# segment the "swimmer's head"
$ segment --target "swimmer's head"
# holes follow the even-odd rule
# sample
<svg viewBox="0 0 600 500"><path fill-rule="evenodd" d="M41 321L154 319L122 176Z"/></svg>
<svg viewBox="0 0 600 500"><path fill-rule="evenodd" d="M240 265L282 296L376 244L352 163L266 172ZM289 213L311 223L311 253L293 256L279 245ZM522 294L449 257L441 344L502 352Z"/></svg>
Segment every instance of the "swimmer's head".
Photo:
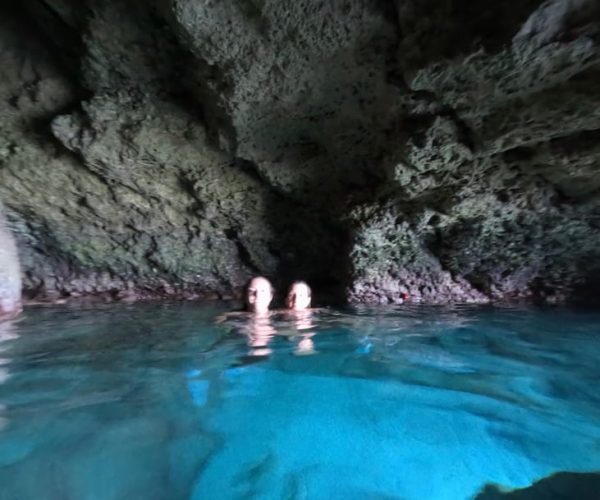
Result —
<svg viewBox="0 0 600 500"><path fill-rule="evenodd" d="M295 281L290 287L286 299L286 306L290 309L298 311L309 309L311 302L311 290L308 284L303 281Z"/></svg>
<svg viewBox="0 0 600 500"><path fill-rule="evenodd" d="M271 283L266 278L258 276L251 279L246 290L246 301L247 309L252 312L259 313L267 312L273 297L273 289Z"/></svg>

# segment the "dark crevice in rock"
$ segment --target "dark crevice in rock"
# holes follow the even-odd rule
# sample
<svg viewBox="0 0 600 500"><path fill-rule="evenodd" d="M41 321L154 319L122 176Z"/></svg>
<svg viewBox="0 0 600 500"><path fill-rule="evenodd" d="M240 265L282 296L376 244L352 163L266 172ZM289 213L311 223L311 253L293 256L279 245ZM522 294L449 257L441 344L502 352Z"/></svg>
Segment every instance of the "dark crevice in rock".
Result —
<svg viewBox="0 0 600 500"><path fill-rule="evenodd" d="M450 118L456 125L460 134L457 138L460 142L466 145L473 153L477 153L477 146L471 130L470 130L469 126L465 120L461 119L457 112L450 107L443 107L440 111L440 116L446 116Z"/></svg>
<svg viewBox="0 0 600 500"><path fill-rule="evenodd" d="M318 290L350 290L352 300L399 303L403 291L429 302L535 297L552 300L582 291L583 283L600 269L598 230L598 91L596 7L586 1L502 1L484 7L466 0L456 1L251 2L245 5L187 0L68 2L60 0L25 0L19 6L0 6L7 15L0 24L0 62L6 70L0 89L0 194L15 215L27 289L47 293L135 293L190 296L209 293L225 296L240 289L252 273L269 274L282 289L291 279L305 278Z"/></svg>
<svg viewBox="0 0 600 500"><path fill-rule="evenodd" d="M231 117L225 108L225 99L231 92L232 83L229 81L227 68L211 64L199 53L190 48L194 45L186 34L177 29L177 20L169 6L165 4L159 9L163 18L171 30L171 42L176 49L172 59L177 65L177 77L172 81L177 84L174 94L183 107L187 109L192 104L198 119L205 129L211 145L216 148L224 151L231 155L235 155L237 144L236 131L231 121Z"/></svg>
<svg viewBox="0 0 600 500"><path fill-rule="evenodd" d="M179 177L180 186L183 190L193 201L188 210L195 215L202 213L204 208L202 199L198 196L195 185L195 181L191 179L184 173Z"/></svg>
<svg viewBox="0 0 600 500"><path fill-rule="evenodd" d="M556 149L566 153L576 153L582 151L598 148L600 141L600 128L596 129L590 130L583 130L565 137L556 138L549 141L549 147L552 149Z"/></svg>
<svg viewBox="0 0 600 500"><path fill-rule="evenodd" d="M175 38L171 40L176 49L172 59L174 63L169 84L171 88L169 92L169 98L187 113L191 114L204 129L210 145L214 148L232 155L235 151L236 145L235 130L228 115L219 103L220 99L218 92L223 90L223 84L217 83L221 77L220 72L201 59L196 57Z"/></svg>
<svg viewBox="0 0 600 500"><path fill-rule="evenodd" d="M407 69L427 66L426 65L476 52L481 49L488 53L496 52L502 49L518 31L534 9L544 2L542 0L526 0L516 4L510 0L498 1L483 8L470 0L463 0L451 2L439 2L435 0L414 0L410 1L396 0L403 36L401 47Z"/></svg>
<svg viewBox="0 0 600 500"><path fill-rule="evenodd" d="M273 193L280 194L269 182L267 178L261 172L255 163L249 160L243 158L237 157L232 160L231 165L232 168L236 168L244 172L254 179L260 184L264 186L267 189L273 192Z"/></svg>
<svg viewBox="0 0 600 500"><path fill-rule="evenodd" d="M240 240L238 231L233 228L229 228L224 231L225 236L231 240L235 245L237 249L241 262L250 270L255 274L260 274L261 270L253 261L252 257L248 250Z"/></svg>
<svg viewBox="0 0 600 500"><path fill-rule="evenodd" d="M507 491L495 484L488 484L475 496L473 500L537 500L541 499L552 500L557 500L569 498L576 498L580 500L595 500L600 489L600 472L571 472L561 471L540 479L530 486Z"/></svg>
<svg viewBox="0 0 600 500"><path fill-rule="evenodd" d="M398 8L396 0L379 0L380 8L385 18L393 24L393 29L395 34L394 39L394 44L389 47L386 59L386 81L392 85L403 91L407 91L408 87L405 80L401 63L397 56L403 34L399 18Z"/></svg>
<svg viewBox="0 0 600 500"><path fill-rule="evenodd" d="M48 55L58 61L63 69L71 76L75 83L79 74L79 64L85 48L81 38L81 33L74 27L65 21L53 8L48 2L41 0L24 0L20 2L10 2L0 6L0 14L14 18L23 30L27 32L31 39L40 40L47 49Z"/></svg>

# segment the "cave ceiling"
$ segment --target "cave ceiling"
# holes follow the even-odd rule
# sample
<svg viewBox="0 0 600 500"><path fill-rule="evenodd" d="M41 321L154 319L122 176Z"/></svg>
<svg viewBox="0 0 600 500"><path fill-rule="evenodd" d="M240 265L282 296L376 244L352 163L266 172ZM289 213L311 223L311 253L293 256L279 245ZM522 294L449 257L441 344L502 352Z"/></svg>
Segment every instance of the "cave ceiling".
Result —
<svg viewBox="0 0 600 500"><path fill-rule="evenodd" d="M530 297L558 300L591 290L600 271L600 5L596 0L500 1L488 4L464 0L364 0L116 1L25 0L0 6L0 198L19 249L25 294L48 297L108 294L115 296L227 297L236 295L251 275L266 274L280 286L297 277L356 302L399 303L404 292L426 302L481 301Z"/></svg>

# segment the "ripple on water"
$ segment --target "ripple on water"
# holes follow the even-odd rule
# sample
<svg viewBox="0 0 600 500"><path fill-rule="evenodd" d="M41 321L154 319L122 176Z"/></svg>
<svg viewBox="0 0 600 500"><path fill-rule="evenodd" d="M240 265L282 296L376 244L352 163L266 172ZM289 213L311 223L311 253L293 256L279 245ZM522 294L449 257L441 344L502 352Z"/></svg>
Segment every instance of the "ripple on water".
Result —
<svg viewBox="0 0 600 500"><path fill-rule="evenodd" d="M280 313L259 322L243 316L216 326L214 319L222 308L189 304L138 304L75 308L67 306L29 309L21 321L0 326L0 498L452 498L471 498L488 483L516 489L560 471L600 471L600 396L599 392L600 314L562 309L537 310L485 307L436 307L366 308L344 311L327 310L303 317ZM490 486L485 494L497 494Z"/></svg>

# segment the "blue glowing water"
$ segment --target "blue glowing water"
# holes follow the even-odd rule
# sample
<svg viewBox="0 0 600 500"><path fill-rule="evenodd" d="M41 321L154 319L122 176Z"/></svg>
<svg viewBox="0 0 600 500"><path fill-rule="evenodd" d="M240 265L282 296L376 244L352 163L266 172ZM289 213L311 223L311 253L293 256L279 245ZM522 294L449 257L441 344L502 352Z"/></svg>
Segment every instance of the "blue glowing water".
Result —
<svg viewBox="0 0 600 500"><path fill-rule="evenodd" d="M509 488L522 487L559 471L599 471L600 465L600 314L579 311L476 307L466 308L416 307L365 310L344 313L327 311L309 316L277 316L259 322L237 317L217 326L213 319L223 308L185 304L142 304L77 307L30 308L19 322L0 325L0 500L43 499L384 499L471 499L488 482Z"/></svg>

